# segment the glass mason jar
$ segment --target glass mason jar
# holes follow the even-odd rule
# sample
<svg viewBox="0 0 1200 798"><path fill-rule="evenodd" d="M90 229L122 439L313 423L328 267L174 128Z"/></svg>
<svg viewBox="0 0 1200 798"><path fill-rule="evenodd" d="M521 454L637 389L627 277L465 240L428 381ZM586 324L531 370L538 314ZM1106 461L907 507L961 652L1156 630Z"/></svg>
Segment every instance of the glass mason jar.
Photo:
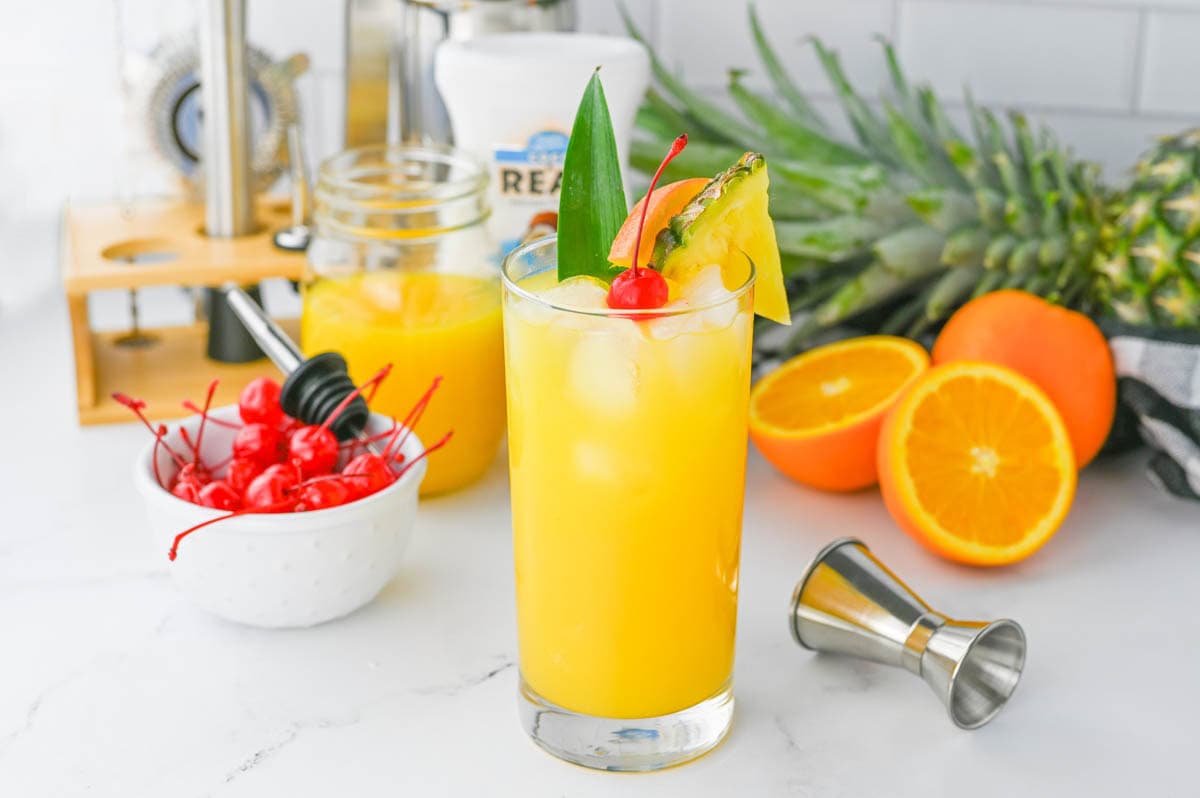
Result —
<svg viewBox="0 0 1200 798"><path fill-rule="evenodd" d="M355 149L333 156L320 166L315 193L315 236L308 251L309 273L303 291L301 346L307 356L333 350L347 358L352 378L360 384L389 362L395 366L371 403L374 410L402 420L436 377L443 378L416 431L428 444L453 429L453 438L446 447L432 454L421 492L426 495L456 489L478 478L494 460L505 428L505 413L499 275L484 224L489 213L485 192L487 177L483 166L471 157L444 147L378 147Z"/></svg>
<svg viewBox="0 0 1200 798"><path fill-rule="evenodd" d="M742 285L700 306L646 311L561 308L543 293L556 285L557 244L553 236L514 249L504 263L504 317L510 465L521 685L519 701L524 728L540 746L571 762L608 770L651 770L687 761L715 746L726 733L733 714L732 679L747 438L753 311L753 269Z"/></svg>

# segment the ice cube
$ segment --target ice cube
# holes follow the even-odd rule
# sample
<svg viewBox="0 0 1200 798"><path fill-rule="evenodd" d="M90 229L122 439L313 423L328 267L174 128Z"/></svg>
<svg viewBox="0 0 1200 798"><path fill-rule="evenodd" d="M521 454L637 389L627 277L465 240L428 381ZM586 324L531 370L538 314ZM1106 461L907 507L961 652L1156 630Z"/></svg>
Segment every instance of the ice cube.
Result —
<svg viewBox="0 0 1200 798"><path fill-rule="evenodd" d="M682 333L724 328L732 322L738 310L738 303L732 300L732 292L725 287L720 267L716 264L704 267L681 285L679 298L665 306L663 310L703 309L667 316L649 321L646 332L654 339L663 340L674 338Z"/></svg>
<svg viewBox="0 0 1200 798"><path fill-rule="evenodd" d="M609 446L597 441L581 440L575 445L575 468L577 476L582 480L617 483L622 480L624 476L621 469L621 462Z"/></svg>
<svg viewBox="0 0 1200 798"><path fill-rule="evenodd" d="M363 275L361 286L364 294L374 307L384 311L399 312L404 308L404 292L405 280L398 279L399 275L393 272L374 272Z"/></svg>
<svg viewBox="0 0 1200 798"><path fill-rule="evenodd" d="M608 307L606 301L608 286L596 278L581 275L569 278L537 294L540 299L557 307L570 310L589 311L602 310Z"/></svg>
<svg viewBox="0 0 1200 798"><path fill-rule="evenodd" d="M522 286L537 299L522 297L513 300L512 306L526 321L536 324L549 324L574 329L587 327L591 318L587 313L606 309L607 286L601 281L587 276L572 277L560 283L555 281L554 274L536 275L540 279L522 282ZM576 314L559 309L581 312Z"/></svg>
<svg viewBox="0 0 1200 798"><path fill-rule="evenodd" d="M574 473L566 475L566 479L574 479L581 482L604 483L609 487L620 487L625 495L632 497L661 489L651 459L645 457L635 448L631 448L628 440L590 439L584 437L577 441L573 448L573 463L564 463L564 469L568 469L573 465Z"/></svg>
<svg viewBox="0 0 1200 798"><path fill-rule="evenodd" d="M577 334L568 368L569 389L573 400L588 411L609 418L624 418L636 412L640 379L639 362L641 335L632 320L615 318L597 319L591 319L592 329Z"/></svg>
<svg viewBox="0 0 1200 798"><path fill-rule="evenodd" d="M681 297L692 306L698 306L711 304L731 295L731 293L725 285L721 268L718 264L712 264L701 268L691 278L681 285Z"/></svg>
<svg viewBox="0 0 1200 798"><path fill-rule="evenodd" d="M725 285L720 265L713 264L702 268L682 288L682 298L692 307L706 309L696 314L689 314L693 324L688 328L698 330L728 327L738 312L738 303L732 299L733 294Z"/></svg>
<svg viewBox="0 0 1200 798"><path fill-rule="evenodd" d="M688 328L689 321L687 313L678 312L688 309L689 305L684 299L676 299L662 308L666 315L643 322L643 330L651 338L658 340L667 340L675 337Z"/></svg>

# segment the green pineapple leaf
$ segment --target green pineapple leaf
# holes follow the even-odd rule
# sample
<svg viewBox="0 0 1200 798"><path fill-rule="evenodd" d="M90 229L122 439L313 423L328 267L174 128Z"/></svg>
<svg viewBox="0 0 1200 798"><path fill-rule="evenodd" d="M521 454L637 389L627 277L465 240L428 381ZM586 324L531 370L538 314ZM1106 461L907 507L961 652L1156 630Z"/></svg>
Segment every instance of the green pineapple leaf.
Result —
<svg viewBox="0 0 1200 798"><path fill-rule="evenodd" d="M915 335L941 323L964 300L1006 287L1027 290L1086 313L1113 315L1131 323L1200 326L1200 127L1163 138L1139 160L1124 186L1106 186L1096 164L1080 159L1048 129L1017 112L1005 114L978 104L966 89L966 124L950 122L939 96L904 73L894 47L880 40L888 87L869 103L851 84L836 53L816 38L810 41L853 133L848 139L834 135L818 116L771 46L754 5L748 14L751 39L777 102L733 76L728 95L739 113L717 107L664 70L655 72L668 99L730 153L744 148L772 153L771 209L781 250L795 267L789 273L792 313L807 312L778 356L812 343L811 334L846 320L863 329ZM642 125L657 139L668 138L659 118ZM657 157L639 163L635 144L635 164L652 173ZM859 157L840 162L848 150Z"/></svg>
<svg viewBox="0 0 1200 798"><path fill-rule="evenodd" d="M869 159L855 150L829 138L822 133L780 111L774 102L746 88L741 82L742 72L738 70L730 70L729 89L731 97L745 116L759 125L776 144L774 151L790 157L800 157L813 162L834 165L861 165L870 163Z"/></svg>
<svg viewBox="0 0 1200 798"><path fill-rule="evenodd" d="M558 220L558 280L580 275L589 275L608 281L613 271L607 256L613 241L626 217L627 206L611 119L597 68L587 86L575 118L564 161Z"/></svg>
<svg viewBox="0 0 1200 798"><path fill-rule="evenodd" d="M948 118L944 110L932 89L927 86L921 86L916 89L919 106L922 114L930 128L941 142L964 139L962 135Z"/></svg>
<svg viewBox="0 0 1200 798"><path fill-rule="evenodd" d="M653 74L666 91L685 107L687 113L710 138L731 143L756 142L759 146L753 148L761 151L770 143L762 133L707 99L703 95L688 88L664 66L633 21L624 4L619 4L619 10L630 37L644 46L649 56Z"/></svg>
<svg viewBox="0 0 1200 798"><path fill-rule="evenodd" d="M984 277L979 281L971 295L972 299L985 295L1001 288L1008 276L1004 271L988 271Z"/></svg>
<svg viewBox="0 0 1200 798"><path fill-rule="evenodd" d="M664 125L666 133L658 135L667 140L673 140L680 132L696 130L700 133L696 135L689 134L691 142L699 142L702 137L702 126L673 105L655 89L651 87L646 91L644 107L648 107L659 119Z"/></svg>
<svg viewBox="0 0 1200 798"><path fill-rule="evenodd" d="M814 38L812 44L816 52L818 59L841 100L845 114L862 146L869 151L874 153L881 162L890 165L899 165L899 159L884 127L865 101L857 95L842 69L838 56L830 50L818 39Z"/></svg>
<svg viewBox="0 0 1200 798"><path fill-rule="evenodd" d="M935 166L932 153L920 133L902 113L891 102L883 101L883 107L889 134L901 161L908 171L925 185L933 185L937 183Z"/></svg>
<svg viewBox="0 0 1200 798"><path fill-rule="evenodd" d="M813 163L775 160L772 167L774 172L819 203L842 212L861 211L866 208L872 197L887 185L885 173L877 166L872 164L859 167L841 166L829 166Z"/></svg>
<svg viewBox="0 0 1200 798"><path fill-rule="evenodd" d="M780 251L789 254L818 258L823 261L842 261L869 252L871 243L888 230L886 226L863 217L849 216L840 216L829 219L809 222L778 221L775 225L777 241Z"/></svg>
<svg viewBox="0 0 1200 798"><path fill-rule="evenodd" d="M913 337L923 333L929 326L948 315L953 308L966 298L984 275L982 267L951 268L942 274L934 284L928 296L922 318L917 321L918 329L910 328Z"/></svg>
<svg viewBox="0 0 1200 798"><path fill-rule="evenodd" d="M815 129L823 131L828 129L825 122L807 100L801 91L792 80L767 40L760 23L755 4L751 2L748 7L750 27L760 59L777 92L790 107L795 116Z"/></svg>
<svg viewBox="0 0 1200 798"><path fill-rule="evenodd" d="M905 200L919 218L940 232L947 233L976 219L978 215L977 206L970 196L951 189L938 187L919 190L906 196Z"/></svg>

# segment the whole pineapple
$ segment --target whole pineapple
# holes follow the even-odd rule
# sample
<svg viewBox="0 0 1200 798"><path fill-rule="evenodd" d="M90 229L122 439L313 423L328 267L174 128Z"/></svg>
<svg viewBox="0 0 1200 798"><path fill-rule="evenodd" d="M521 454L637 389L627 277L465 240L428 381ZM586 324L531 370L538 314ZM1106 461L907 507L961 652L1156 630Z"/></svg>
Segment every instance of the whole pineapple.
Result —
<svg viewBox="0 0 1200 798"><path fill-rule="evenodd" d="M1164 139L1135 166L1133 184L1113 207L1114 220L1095 259L1097 299L1126 322L1167 326L1200 327L1200 128Z"/></svg>
<svg viewBox="0 0 1200 798"><path fill-rule="evenodd" d="M879 331L916 336L943 320L967 299L1001 288L1020 288L1097 315L1113 315L1130 322L1167 326L1200 326L1200 129L1165 140L1138 164L1130 190L1119 194L1101 185L1096 165L1074 158L1045 128L1034 131L1023 114L1009 113L1007 129L990 109L976 106L968 95L969 137L951 123L931 89L910 86L889 43L882 43L893 89L877 112L852 89L835 54L816 39L813 44L857 139L856 144L840 143L794 84L769 46L752 5L749 22L762 63L780 98L777 103L746 88L735 71L728 90L741 115L731 114L685 86L651 55L656 77L668 98L652 88L639 114L639 130L649 135L634 142L632 158L637 168L652 172L666 139L688 130L693 143L670 167L668 178L714 173L748 149L766 153L771 169L771 210L788 275L793 313L808 313L791 335L789 348L796 348L816 332L848 320ZM631 35L642 38L627 17Z"/></svg>

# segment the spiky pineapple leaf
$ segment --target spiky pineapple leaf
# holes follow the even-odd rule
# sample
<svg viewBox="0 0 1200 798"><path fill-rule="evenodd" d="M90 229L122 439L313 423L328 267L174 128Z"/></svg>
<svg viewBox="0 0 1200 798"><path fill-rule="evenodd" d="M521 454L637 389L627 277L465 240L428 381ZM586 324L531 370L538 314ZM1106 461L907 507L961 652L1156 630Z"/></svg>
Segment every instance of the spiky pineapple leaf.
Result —
<svg viewBox="0 0 1200 798"><path fill-rule="evenodd" d="M1016 237L1008 233L1004 233L991 239L984 254L984 267L990 271L1005 271L1008 261L1018 242Z"/></svg>
<svg viewBox="0 0 1200 798"><path fill-rule="evenodd" d="M924 326L919 331L913 330L913 338L930 325L946 317L950 311L965 299L984 274L982 267L952 268L943 274L934 285L927 298L923 314Z"/></svg>
<svg viewBox="0 0 1200 798"><path fill-rule="evenodd" d="M782 246L796 251L794 308L815 308L793 339L858 315L858 323L914 334L941 320L966 298L1003 287L1023 288L1082 309L1104 306L1127 320L1186 323L1200 316L1200 130L1165 139L1138 166L1131 189L1120 195L1103 186L1096 165L1078 159L1047 130L1015 112L1002 118L966 93L966 124L960 133L929 86L915 86L903 72L893 46L881 43L891 91L880 104L868 103L850 83L835 52L816 39L813 46L858 143L849 148L870 160L870 165L830 163L828 142L839 143L807 115L809 105L767 41L760 18L750 9L751 31L764 69L782 102L776 106L734 76L729 90L743 123L769 141L726 138L739 149L749 144L777 154L772 193L789 194L770 206L806 214L804 222L784 221L776 230ZM871 309L892 301L897 305L878 314Z"/></svg>
<svg viewBox="0 0 1200 798"><path fill-rule="evenodd" d="M775 160L773 164L773 170L817 202L843 212L860 211L866 208L875 193L887 186L887 178L883 170L874 165L856 167L830 166L812 163Z"/></svg>
<svg viewBox="0 0 1200 798"><path fill-rule="evenodd" d="M809 222L775 222L777 242L781 252L817 258L826 261L838 262L859 256L868 252L872 243L889 229L883 224L859 216L839 216L831 219Z"/></svg>
<svg viewBox="0 0 1200 798"><path fill-rule="evenodd" d="M808 123L817 130L827 130L828 126L807 100L803 93L791 79L763 32L758 16L756 5L752 2L748 6L749 23L759 57L776 90L797 118Z"/></svg>
<svg viewBox="0 0 1200 798"><path fill-rule="evenodd" d="M1007 279L1008 275L1002 271L988 271L983 278L979 281L971 295L971 298L975 298L999 289Z"/></svg>
<svg viewBox="0 0 1200 798"><path fill-rule="evenodd" d="M762 151L770 144L762 132L750 126L698 93L689 89L665 67L634 22L624 5L620 4L619 9L630 37L642 44L646 49L650 59L652 72L661 85L685 107L689 116L697 122L709 136L729 142L752 142L756 145L750 149Z"/></svg>
<svg viewBox="0 0 1200 798"><path fill-rule="evenodd" d="M665 140L671 141L682 132L697 131L694 135L689 132L689 142L698 142L702 140L705 134L704 125L694 118L677 108L659 92L652 87L646 91L643 106L656 115L663 126L666 133L659 136Z"/></svg>
<svg viewBox="0 0 1200 798"><path fill-rule="evenodd" d="M891 272L902 277L919 277L934 271L939 267L940 256L946 242L946 238L930 227L912 226L888 234L878 240L873 248L879 264Z"/></svg>
<svg viewBox="0 0 1200 798"><path fill-rule="evenodd" d="M861 144L869 151L875 154L882 162L892 165L899 165L899 159L883 125L874 115L867 103L856 94L844 73L837 55L826 47L820 40L813 38L812 43L821 64L839 96L845 113Z"/></svg>
<svg viewBox="0 0 1200 798"><path fill-rule="evenodd" d="M688 129L671 125L662 115L647 102L643 102L636 111L635 118L635 124L639 129L650 132L657 137L663 139L669 139L672 130Z"/></svg>
<svg viewBox="0 0 1200 798"><path fill-rule="evenodd" d="M773 152L792 157L799 157L809 161L833 165L862 165L870 163L869 159L859 152L829 138L818 131L783 113L769 100L746 88L741 81L743 71L731 69L728 88L730 95L744 115L759 125L776 144Z"/></svg>
<svg viewBox="0 0 1200 798"><path fill-rule="evenodd" d="M907 194L905 199L908 204L921 219L940 232L947 233L978 218L977 206L971 196L956 190L938 187L924 189Z"/></svg>
<svg viewBox="0 0 1200 798"><path fill-rule="evenodd" d="M989 239L987 232L981 226L973 225L960 228L948 235L940 256L941 262L947 266L958 267L982 268Z"/></svg>

